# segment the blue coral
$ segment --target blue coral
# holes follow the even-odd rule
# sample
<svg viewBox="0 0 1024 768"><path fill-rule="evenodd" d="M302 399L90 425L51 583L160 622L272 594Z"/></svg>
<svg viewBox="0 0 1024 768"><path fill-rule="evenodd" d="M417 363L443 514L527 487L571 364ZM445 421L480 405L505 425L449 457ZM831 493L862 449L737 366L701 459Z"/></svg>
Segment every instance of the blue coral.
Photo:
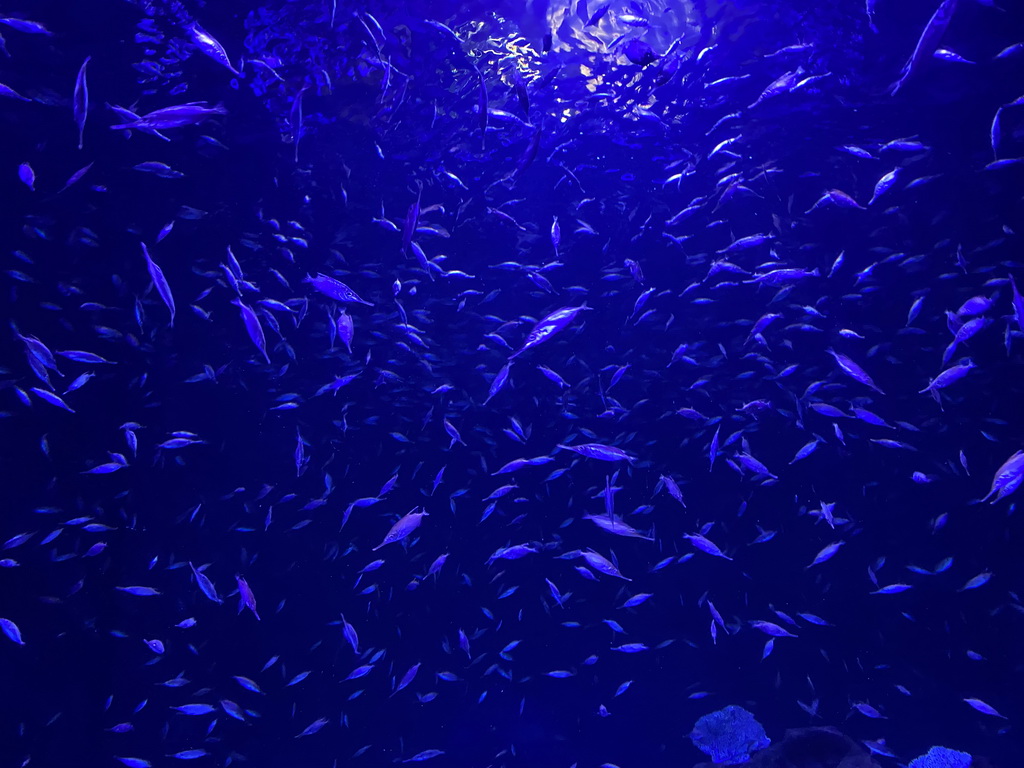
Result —
<svg viewBox="0 0 1024 768"><path fill-rule="evenodd" d="M972 755L940 746L932 746L928 752L912 761L907 768L969 768L972 761Z"/></svg>
<svg viewBox="0 0 1024 768"><path fill-rule="evenodd" d="M753 752L768 747L770 741L761 725L756 721L751 713L739 706L731 705L702 717L694 725L690 737L695 746L710 757L715 764L735 764L747 762ZM931 768L929 765L920 768Z"/></svg>

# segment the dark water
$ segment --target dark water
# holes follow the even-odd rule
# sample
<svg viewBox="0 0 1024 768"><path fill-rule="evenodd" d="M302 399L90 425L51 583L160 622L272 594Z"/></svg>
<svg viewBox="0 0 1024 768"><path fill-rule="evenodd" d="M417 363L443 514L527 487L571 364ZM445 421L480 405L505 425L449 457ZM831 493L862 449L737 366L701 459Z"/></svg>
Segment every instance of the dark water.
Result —
<svg viewBox="0 0 1024 768"><path fill-rule="evenodd" d="M938 3L877 1L872 30L863 2L556 5L136 2L36 2L5 8L4 21L0 81L16 93L0 100L4 334L0 334L3 490L0 615L12 623L0 641L0 766L385 765L412 758L439 766L683 766L703 759L688 737L696 719L732 703L750 710L776 743L789 728L828 724L871 747L880 766L905 764L939 744L1006 767L1020 764L1023 539L1013 493L1024 468L1010 462L999 501L978 503L1022 443L1024 105L1024 12L1013 3L947 2L948 27L923 36ZM189 114L153 135L154 110L199 101L224 113ZM341 281L367 303L341 302L303 279L319 272ZM537 344L527 334L557 309L582 307ZM373 552L397 520L420 510L420 526ZM161 269L175 306L174 326L139 244ZM76 76L87 56L88 102L75 111ZM258 615L239 606L236 573L251 587ZM265 335L266 360L247 330L239 302ZM355 328L350 352L336 328L343 310ZM171 708L197 704L212 710L191 716ZM212 581L205 596L189 563ZM892 94L916 45L921 54Z"/></svg>

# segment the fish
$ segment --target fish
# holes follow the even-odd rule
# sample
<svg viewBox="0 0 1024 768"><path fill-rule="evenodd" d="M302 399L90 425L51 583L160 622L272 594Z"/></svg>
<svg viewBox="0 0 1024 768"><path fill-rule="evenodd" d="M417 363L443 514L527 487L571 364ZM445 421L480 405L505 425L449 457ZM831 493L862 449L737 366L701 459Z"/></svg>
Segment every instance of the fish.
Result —
<svg viewBox="0 0 1024 768"><path fill-rule="evenodd" d="M162 178L182 178L185 174L170 167L167 164L155 161L145 161L134 166L135 170L151 173Z"/></svg>
<svg viewBox="0 0 1024 768"><path fill-rule="evenodd" d="M299 159L299 149L303 133L303 101L305 93L309 90L309 85L304 85L292 99L291 108L289 115L288 121L292 134L292 142L294 146L294 162L298 165Z"/></svg>
<svg viewBox="0 0 1024 768"><path fill-rule="evenodd" d="M779 625L771 622L760 620L754 620L749 623L753 628L758 630L773 637L798 637Z"/></svg>
<svg viewBox="0 0 1024 768"><path fill-rule="evenodd" d="M956 591L961 592L976 589L987 583L992 577L993 573L985 571L970 579L961 587Z"/></svg>
<svg viewBox="0 0 1024 768"><path fill-rule="evenodd" d="M620 519L603 515L585 515L584 518L593 522L599 527L611 533L623 536L642 539L649 541L654 541L654 537L644 535L633 528Z"/></svg>
<svg viewBox="0 0 1024 768"><path fill-rule="evenodd" d="M261 324L259 317L249 306L245 304L238 298L234 298L230 302L239 309L245 328L250 339L259 351L268 365L270 364L270 360L267 350L266 337Z"/></svg>
<svg viewBox="0 0 1024 768"><path fill-rule="evenodd" d="M14 643L21 646L25 646L21 631L17 624L11 620L6 618L0 618L0 629Z"/></svg>
<svg viewBox="0 0 1024 768"><path fill-rule="evenodd" d="M25 102L32 101L29 98L24 96L9 86L3 83L0 83L0 97L9 98Z"/></svg>
<svg viewBox="0 0 1024 768"><path fill-rule="evenodd" d="M173 327L175 312L175 304L170 286L160 266L155 263L151 257L145 243L140 243L144 259L153 284L168 310L170 314L169 326Z"/></svg>
<svg viewBox="0 0 1024 768"><path fill-rule="evenodd" d="M623 575L612 561L609 560L602 555L592 550L586 550L580 554L592 568L604 574L628 581L632 580Z"/></svg>
<svg viewBox="0 0 1024 768"><path fill-rule="evenodd" d="M42 24L31 20L12 17L0 17L0 24L4 25L23 33L46 36L51 36L53 33Z"/></svg>
<svg viewBox="0 0 1024 768"><path fill-rule="evenodd" d="M681 506L685 509L686 507L681 490L677 482L670 475L660 475L659 480L668 492L670 496L679 502Z"/></svg>
<svg viewBox="0 0 1024 768"><path fill-rule="evenodd" d="M605 461L625 461L632 464L637 460L623 450L616 447L597 443L587 443L589 444L570 445L558 444L558 448L571 451L585 457Z"/></svg>
<svg viewBox="0 0 1024 768"><path fill-rule="evenodd" d="M890 95L894 96L905 86L908 81L917 76L927 60L932 57L946 31L959 4L959 0L942 0L926 24L910 57L902 69L900 77L890 88Z"/></svg>
<svg viewBox="0 0 1024 768"><path fill-rule="evenodd" d="M839 550L845 543L844 541L836 541L827 545L818 552L812 562L806 568L810 568L825 562L829 560L837 554Z"/></svg>
<svg viewBox="0 0 1024 768"><path fill-rule="evenodd" d="M827 351L834 359L840 370L849 377L867 386L880 394L885 394L874 382L870 376L855 362L845 355L838 353L831 349L825 351Z"/></svg>
<svg viewBox="0 0 1024 768"><path fill-rule="evenodd" d="M227 115L227 110L223 105L219 104L213 107L207 107L204 102L194 102L161 108L145 114L135 116L127 122L114 124L109 127L113 130L127 130L136 129L151 132L196 125L205 121L216 115Z"/></svg>
<svg viewBox="0 0 1024 768"><path fill-rule="evenodd" d="M437 749L426 749L408 758L401 760L402 763L415 762L420 762L432 759L444 755L446 751Z"/></svg>
<svg viewBox="0 0 1024 768"><path fill-rule="evenodd" d="M320 731L329 722L327 718L322 718L322 717L315 720L299 733L294 738L301 738L307 736L313 735Z"/></svg>
<svg viewBox="0 0 1024 768"><path fill-rule="evenodd" d="M372 551L377 551L388 544L397 542L406 538L421 525L423 518L429 516L430 513L417 511L420 507L416 507L393 524L383 539Z"/></svg>
<svg viewBox="0 0 1024 768"><path fill-rule="evenodd" d="M1004 715L1000 714L995 708L980 699L974 698L964 698L963 701L977 711L983 714L1004 719L1008 719Z"/></svg>
<svg viewBox="0 0 1024 768"><path fill-rule="evenodd" d="M36 175L34 170L28 162L24 162L19 165L18 172L19 179L28 187L30 191L35 192Z"/></svg>
<svg viewBox="0 0 1024 768"><path fill-rule="evenodd" d="M214 61L222 65L236 76L240 76L240 72L233 66L223 46L213 37L201 27L193 21L184 28L191 40L199 49L203 53Z"/></svg>
<svg viewBox="0 0 1024 768"><path fill-rule="evenodd" d="M72 408L59 396L45 389L34 387L28 389L44 401L69 413L73 414L77 412Z"/></svg>
<svg viewBox="0 0 1024 768"><path fill-rule="evenodd" d="M203 703L191 703L186 705L171 706L170 708L184 715L193 716L199 716L209 714L215 712L216 708L212 705Z"/></svg>
<svg viewBox="0 0 1024 768"><path fill-rule="evenodd" d="M871 594L880 594L882 595L897 594L908 591L913 588L913 585L901 583L896 583L884 586L870 593Z"/></svg>
<svg viewBox="0 0 1024 768"><path fill-rule="evenodd" d="M223 600L219 596L213 583L205 574L195 568L191 561L189 565L203 594L211 601L218 604L222 604Z"/></svg>
<svg viewBox="0 0 1024 768"><path fill-rule="evenodd" d="M261 621L256 605L256 599L254 594L244 577L240 574L236 573L235 578L239 594L238 614L245 608L248 608L255 617L257 621Z"/></svg>
<svg viewBox="0 0 1024 768"><path fill-rule="evenodd" d="M482 403L485 405L504 388L508 381L511 368L511 362L509 361L500 369L491 383L489 389L487 397Z"/></svg>
<svg viewBox="0 0 1024 768"><path fill-rule="evenodd" d="M354 339L355 329L353 318L344 311L341 311L337 317L336 326L338 335L350 355L352 354L352 343Z"/></svg>
<svg viewBox="0 0 1024 768"><path fill-rule="evenodd" d="M527 351L550 339L553 335L566 328L576 317L582 311L591 309L585 305L575 307L564 307L551 313L535 324L528 334L521 347L509 356L510 361Z"/></svg>
<svg viewBox="0 0 1024 768"><path fill-rule="evenodd" d="M323 295L340 302L355 303L373 307L373 304L360 298L353 290L343 283L322 273L314 275L307 275L303 282L310 284Z"/></svg>
<svg viewBox="0 0 1024 768"><path fill-rule="evenodd" d="M75 121L78 128L78 150L84 149L84 131L88 114L89 104L89 97L87 81L87 66L91 60L91 56L86 56L78 72L76 79L73 98L73 109Z"/></svg>
<svg viewBox="0 0 1024 768"><path fill-rule="evenodd" d="M728 556L713 542L706 538L703 534L696 533L694 534L684 534L683 538L689 540L694 547L710 555L727 560L732 560L733 558Z"/></svg>
<svg viewBox="0 0 1024 768"><path fill-rule="evenodd" d="M989 492L977 502L988 501L993 504L999 501L1012 493L1024 483L1024 451L1017 451L1008 458L996 471Z"/></svg>
<svg viewBox="0 0 1024 768"><path fill-rule="evenodd" d="M977 367L968 357L962 361L951 367L944 370L929 382L928 386L918 392L919 394L928 392L935 393L940 389L943 389L966 377L971 370Z"/></svg>

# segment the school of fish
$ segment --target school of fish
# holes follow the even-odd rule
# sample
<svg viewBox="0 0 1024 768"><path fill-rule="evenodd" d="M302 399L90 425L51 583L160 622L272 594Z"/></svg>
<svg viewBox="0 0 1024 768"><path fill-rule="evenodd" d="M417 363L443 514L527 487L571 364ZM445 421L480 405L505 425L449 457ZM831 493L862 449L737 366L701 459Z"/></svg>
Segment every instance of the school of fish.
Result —
<svg viewBox="0 0 1024 768"><path fill-rule="evenodd" d="M346 765L631 767L698 763L701 718L732 704L748 708L775 741L790 727L836 725L877 765L939 766L942 749L1008 766L1023 752L1020 648L1024 640L1019 493L1024 474L1024 9L993 0L499 1L485 11L447 2L129 0L110 7L23 4L0 16L3 236L0 420L5 501L0 524L0 766ZM761 730L748 747L722 747L738 760L769 743Z"/></svg>

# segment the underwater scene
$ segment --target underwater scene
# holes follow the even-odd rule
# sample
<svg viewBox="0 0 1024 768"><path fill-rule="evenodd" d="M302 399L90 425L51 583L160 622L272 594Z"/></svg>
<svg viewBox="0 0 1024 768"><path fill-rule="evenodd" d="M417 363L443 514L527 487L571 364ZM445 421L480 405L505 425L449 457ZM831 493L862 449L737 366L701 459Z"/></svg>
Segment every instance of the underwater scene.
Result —
<svg viewBox="0 0 1024 768"><path fill-rule="evenodd" d="M427 764L431 768L1013 768L1024 765L1024 525L1017 513L1024 473L1024 2L996 0L8 0L0 20L0 768L345 767Z"/></svg>

